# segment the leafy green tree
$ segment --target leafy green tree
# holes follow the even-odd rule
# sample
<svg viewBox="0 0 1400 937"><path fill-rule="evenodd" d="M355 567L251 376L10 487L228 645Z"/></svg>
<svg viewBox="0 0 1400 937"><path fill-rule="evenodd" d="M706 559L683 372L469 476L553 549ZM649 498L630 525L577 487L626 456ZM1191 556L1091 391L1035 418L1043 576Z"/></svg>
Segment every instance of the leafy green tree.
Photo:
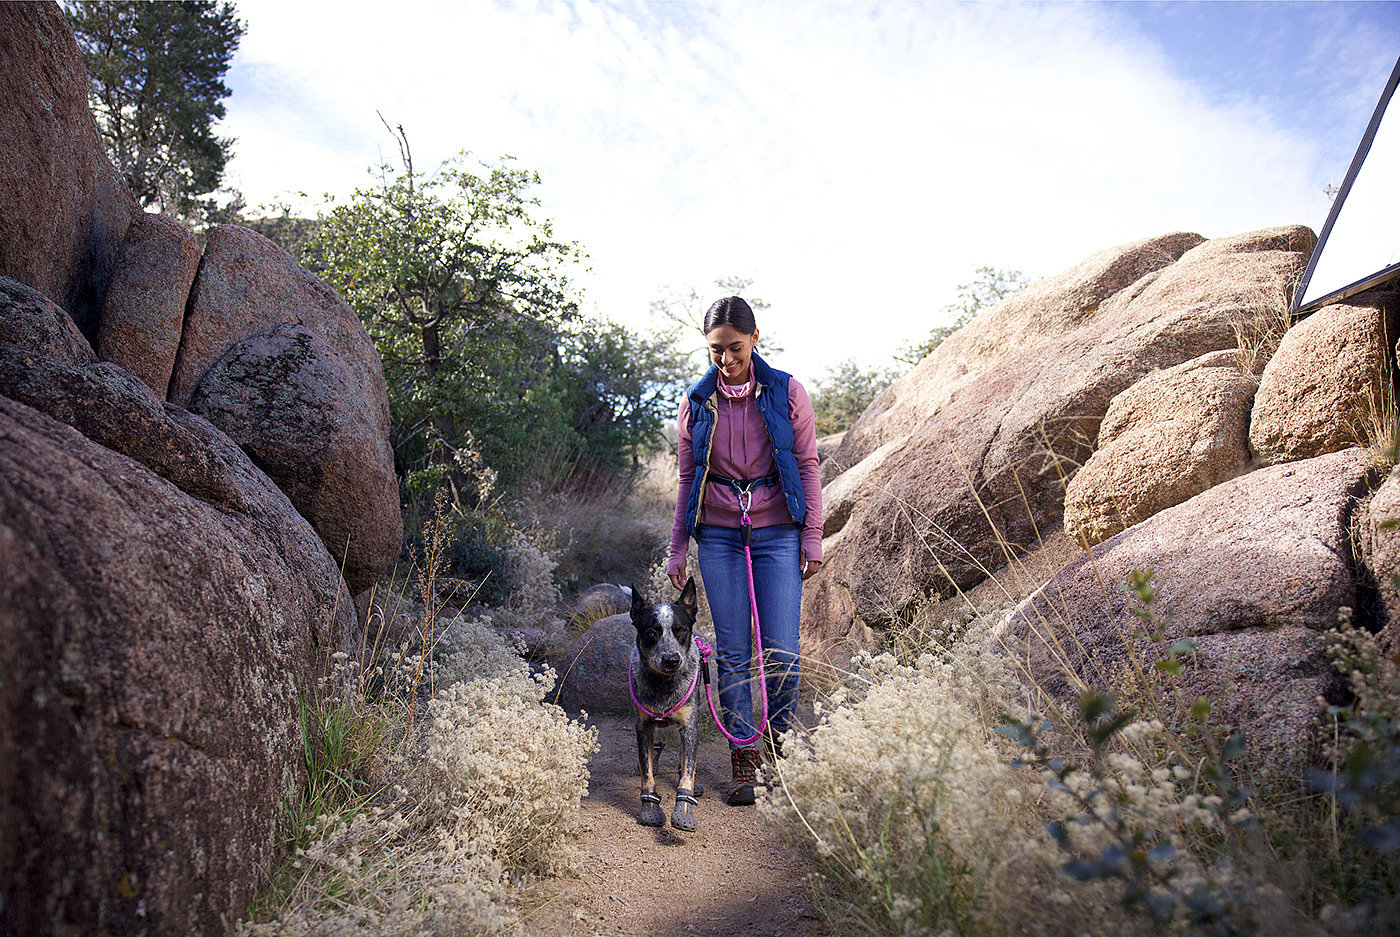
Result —
<svg viewBox="0 0 1400 937"><path fill-rule="evenodd" d="M810 393L814 411L817 435L821 436L844 431L849 428L871 403L898 375L894 369L865 368L853 359L848 359L831 368L813 383Z"/></svg>
<svg viewBox="0 0 1400 937"><path fill-rule="evenodd" d="M230 92L222 80L245 29L232 3L203 0L176 2L127 2L72 2L66 8L90 76L90 103L109 157L142 205L190 218L211 206L198 200L218 188L234 141L214 135L213 124L225 115L223 100Z"/></svg>
<svg viewBox="0 0 1400 937"><path fill-rule="evenodd" d="M658 447L666 421L673 417L690 371L686 353L678 349L673 336L666 332L641 333L612 322L590 321L571 331L562 344L564 387L584 449L614 474L624 474L639 467L640 457Z"/></svg>
<svg viewBox="0 0 1400 937"><path fill-rule="evenodd" d="M907 344L893 356L897 360L913 367L983 309L988 308L1025 288L1030 282L1021 270L1012 268L997 268L984 265L976 268L974 279L957 287L957 299L940 310L940 316L952 318L951 324L934 327L924 340Z"/></svg>
<svg viewBox="0 0 1400 937"><path fill-rule="evenodd" d="M577 317L577 304L565 271L582 256L577 245L556 239L549 222L535 217L537 174L517 168L509 159L471 167L464 153L425 177L415 171L404 130L396 128L402 167L383 166L374 185L357 190L347 202L332 207L304 243L302 255L357 311L379 350L384 365L393 420L392 439L400 469L411 487L430 486L446 476L462 496L475 497L464 471L478 456L508 484L520 478L536 454L569 446L578 437L559 391L561 356L556 340L560 328Z"/></svg>

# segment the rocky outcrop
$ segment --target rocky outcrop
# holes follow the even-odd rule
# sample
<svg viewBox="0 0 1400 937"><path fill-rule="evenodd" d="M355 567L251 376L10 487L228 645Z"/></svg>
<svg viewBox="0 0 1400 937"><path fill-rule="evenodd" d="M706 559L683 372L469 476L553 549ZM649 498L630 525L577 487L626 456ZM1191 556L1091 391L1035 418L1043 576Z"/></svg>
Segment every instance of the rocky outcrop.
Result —
<svg viewBox="0 0 1400 937"><path fill-rule="evenodd" d="M349 383L344 392L382 406L383 429L387 436L388 416L382 366L373 345L354 312L333 289L299 266L285 250L253 231L234 225L221 225L211 229L189 299L186 319L168 399L183 406L206 370L237 342L283 323L296 323L318 336L333 353L341 358Z"/></svg>
<svg viewBox="0 0 1400 937"><path fill-rule="evenodd" d="M59 5L52 3L0 3L0 140L4 141L0 162L0 274L38 290L68 312L90 342L95 339L97 321L118 248L129 224L141 211L105 158L88 105L88 79L73 37Z"/></svg>
<svg viewBox="0 0 1400 937"><path fill-rule="evenodd" d="M1252 412L1249 435L1252 452L1261 463L1276 463L1301 459L1365 443L1390 431L1386 424L1394 421L1395 402L1391 356L1397 338L1400 308L1400 297L1366 294L1374 298L1369 304L1363 298L1324 307L1288 330L1263 372Z"/></svg>
<svg viewBox="0 0 1400 937"><path fill-rule="evenodd" d="M351 601L338 572L310 526L242 451L203 419L164 405L144 384L113 364L64 364L0 344L0 593L0 754L0 875L6 930L15 933L219 934L242 913L259 879L282 854L282 813L301 785L302 743L296 714L300 695L311 691L324 656L348 640L354 625Z"/></svg>
<svg viewBox="0 0 1400 937"><path fill-rule="evenodd" d="M372 586L399 555L402 533L397 487L380 400L345 392L358 376L317 334L296 323L285 323L234 344L204 372L191 393L187 406L231 436L286 494L315 529L332 556L344 562L344 578L356 595Z"/></svg>
<svg viewBox="0 0 1400 937"><path fill-rule="evenodd" d="M93 351L72 320L64 311L36 290L4 277L0 277L0 343L10 343L37 357L50 358L70 364L87 364L96 360Z"/></svg>
<svg viewBox="0 0 1400 937"><path fill-rule="evenodd" d="M1185 637L1195 640L1195 654L1185 661L1183 686L1187 703L1204 694L1217 704L1223 724L1239 725L1266 760L1279 764L1305 755L1320 696L1335 697L1339 682L1324 653L1322 633L1337 624L1339 607L1357 608L1363 597L1350 539L1356 501L1374 478L1374 461L1367 450L1352 449L1304 461L1261 469L1224 483L1109 539L1067 567L1015 610L1005 632L1025 644L1029 669L1038 685L1068 703L1083 685L1112 690L1127 687L1133 678L1130 649L1150 665L1163 647ZM1135 570L1153 572L1153 622L1165 629L1161 643L1151 640L1135 613L1134 597L1122 588Z"/></svg>
<svg viewBox="0 0 1400 937"><path fill-rule="evenodd" d="M879 399L847 435L841 451L870 454L880 465L833 501L823 566L804 599L804 620L838 640L863 626L888 620L929 595L969 587L1039 540L1039 532L1060 522L1066 480L1089 457L1111 399L1147 375L1238 344L1237 331L1279 320L1314 240L1308 229L1291 226L1205 242L1179 234L1102 253L1038 289L1035 309L1022 293L969 323L920 364L883 405ZM832 608L852 608L853 619L832 616Z"/></svg>
<svg viewBox="0 0 1400 937"><path fill-rule="evenodd" d="M1154 273L1171 264L1205 239L1198 234L1174 233L1100 251L1061 274L1046 278L976 316L946 339L935 351L877 397L846 434L832 460L847 469L890 440L907 436L931 414L947 404L961 386L996 365L1016 357L1027 345L1072 332L1092 321L1106 301L1135 286L1143 286Z"/></svg>
<svg viewBox="0 0 1400 937"><path fill-rule="evenodd" d="M321 535L332 555L342 559L352 590L358 593L382 576L398 554L402 530L390 444L387 396L379 356L353 310L329 287L297 265L286 252L253 231L227 224L212 229L194 281L168 398L203 414L240 444L280 484Z"/></svg>
<svg viewBox="0 0 1400 937"><path fill-rule="evenodd" d="M166 398L183 327L185 307L199 262L200 250L195 236L180 223L160 215L143 213L129 228L119 252L98 325L96 349L100 358L118 364L145 382L158 397Z"/></svg>
<svg viewBox="0 0 1400 937"><path fill-rule="evenodd" d="M1098 543L1136 523L1241 473L1249 465L1248 436L1249 413L1255 390L1255 377L1241 371L1236 349L1213 353L1149 375L1112 399L1100 428L1096 449L1085 464L1070 478L1065 492L1064 527L1075 540L1086 545Z"/></svg>
<svg viewBox="0 0 1400 937"><path fill-rule="evenodd" d="M356 642L354 605L327 544L349 545L347 576L361 587L386 567L399 547L397 495L389 452L387 404L378 356L353 314L331 291L248 231L216 230L203 264L195 238L174 221L141 213L105 159L87 103L87 78L61 9L54 3L0 3L0 431L0 934L218 934L240 916L285 849L287 811L304 784L299 701L315 692L329 653ZM208 371L201 400L240 440L165 399L178 373L181 405ZM296 506L244 450L258 455L298 502Z"/></svg>
<svg viewBox="0 0 1400 937"><path fill-rule="evenodd" d="M636 642L637 632L628 612L597 620L568 649L556 701L573 712L628 714L633 711L628 685L628 670L630 653Z"/></svg>

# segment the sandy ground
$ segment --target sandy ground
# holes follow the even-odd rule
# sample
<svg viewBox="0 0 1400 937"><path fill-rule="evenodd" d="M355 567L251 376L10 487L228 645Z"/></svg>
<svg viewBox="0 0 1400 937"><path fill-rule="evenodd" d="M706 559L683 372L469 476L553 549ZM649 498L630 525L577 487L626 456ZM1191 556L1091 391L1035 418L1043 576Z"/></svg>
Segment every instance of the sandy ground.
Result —
<svg viewBox="0 0 1400 937"><path fill-rule="evenodd" d="M727 745L711 725L702 734L696 775L705 792L696 811L699 830L693 833L638 825L639 783L635 736L631 717L597 716L589 720L599 731L600 750L591 761L589 795L582 801L583 827L578 844L577 878L551 883L544 906L529 914L521 929L545 937L660 937L664 935L698 935L702 937L824 937L828 932L808 901L803 881L809 869L759 823L754 807L729 807L722 799L730 771ZM668 742L659 762L657 789L667 816L673 811L679 751L673 730L659 733Z"/></svg>

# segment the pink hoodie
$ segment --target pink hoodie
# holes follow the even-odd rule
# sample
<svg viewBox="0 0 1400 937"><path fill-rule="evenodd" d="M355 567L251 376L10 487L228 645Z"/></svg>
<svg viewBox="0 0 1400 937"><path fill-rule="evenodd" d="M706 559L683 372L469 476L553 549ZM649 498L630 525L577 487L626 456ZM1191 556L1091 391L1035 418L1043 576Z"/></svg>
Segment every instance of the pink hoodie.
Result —
<svg viewBox="0 0 1400 937"><path fill-rule="evenodd" d="M751 393L736 400L718 392L714 398L718 410L712 445L710 472L722 476L741 479L760 478L777 472L771 443ZM808 511L801 532L801 550L808 561L822 560L822 506L813 409L806 389L794 377L788 383L789 411L794 433L793 453L797 461ZM668 575L683 572L688 551L689 534L685 529L685 513L696 472L691 433L689 400L682 398L678 416L678 449L679 483L667 571ZM707 484L700 516L700 523L738 528L740 516L737 494L727 485ZM780 487L768 486L755 489L749 515L755 528L793 522Z"/></svg>

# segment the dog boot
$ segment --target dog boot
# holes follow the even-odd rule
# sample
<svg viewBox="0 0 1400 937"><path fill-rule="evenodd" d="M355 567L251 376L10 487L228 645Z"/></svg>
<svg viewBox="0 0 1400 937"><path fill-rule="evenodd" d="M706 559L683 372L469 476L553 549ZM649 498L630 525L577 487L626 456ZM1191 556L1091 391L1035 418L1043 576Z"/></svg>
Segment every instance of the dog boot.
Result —
<svg viewBox="0 0 1400 937"><path fill-rule="evenodd" d="M689 832L693 832L698 828L694 809L697 803L696 798L691 791L683 788L678 788L676 792L676 806L671 818L671 825L676 829Z"/></svg>
<svg viewBox="0 0 1400 937"><path fill-rule="evenodd" d="M655 827L665 825L665 815L660 806L661 802L660 797L654 793L641 792L641 810L638 820L639 824Z"/></svg>
<svg viewBox="0 0 1400 937"><path fill-rule="evenodd" d="M754 789L759 761L759 752L755 749L733 749L731 752L732 778L726 801L730 806L751 805L755 799Z"/></svg>

